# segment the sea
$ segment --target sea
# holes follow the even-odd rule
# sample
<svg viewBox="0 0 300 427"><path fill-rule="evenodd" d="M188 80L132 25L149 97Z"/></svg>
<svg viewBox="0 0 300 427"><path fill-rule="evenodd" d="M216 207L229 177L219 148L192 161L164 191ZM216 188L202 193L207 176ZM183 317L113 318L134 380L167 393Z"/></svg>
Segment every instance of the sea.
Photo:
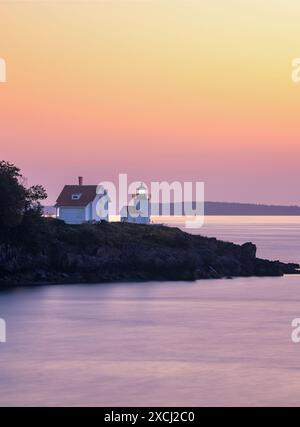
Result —
<svg viewBox="0 0 300 427"><path fill-rule="evenodd" d="M300 344L292 341L293 320L300 317L300 276L293 275L276 278L244 278L213 280L201 280L193 282L164 282L64 285L21 287L0 291L0 316L6 324L6 342L0 342L0 406L254 406L300 406ZM202 228L187 231L238 243L250 241L257 245L258 257L291 262L300 262L300 217L207 217ZM185 229L184 218L164 218L164 224Z"/></svg>

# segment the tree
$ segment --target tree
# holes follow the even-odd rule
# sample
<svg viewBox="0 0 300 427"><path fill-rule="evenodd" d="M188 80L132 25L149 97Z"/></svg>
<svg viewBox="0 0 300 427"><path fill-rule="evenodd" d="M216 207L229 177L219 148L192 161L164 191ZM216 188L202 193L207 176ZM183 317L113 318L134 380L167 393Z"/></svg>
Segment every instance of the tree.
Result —
<svg viewBox="0 0 300 427"><path fill-rule="evenodd" d="M39 185L35 185L25 190L26 198L25 208L25 212L32 212L37 213L42 216L42 207L39 200L43 200L47 198L47 194L46 191L43 186Z"/></svg>
<svg viewBox="0 0 300 427"><path fill-rule="evenodd" d="M41 186L37 185L27 188L23 185L24 180L19 168L9 162L2 160L0 163L0 232L5 232L21 224L24 216L33 214L36 216L41 216L42 212L42 208L39 200L44 200L47 196L45 189Z"/></svg>

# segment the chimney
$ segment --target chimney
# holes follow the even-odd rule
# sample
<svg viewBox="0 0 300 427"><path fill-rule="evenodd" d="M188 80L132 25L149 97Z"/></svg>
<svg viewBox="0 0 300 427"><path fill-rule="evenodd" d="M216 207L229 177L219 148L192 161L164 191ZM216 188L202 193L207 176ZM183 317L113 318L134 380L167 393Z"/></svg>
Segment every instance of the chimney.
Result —
<svg viewBox="0 0 300 427"><path fill-rule="evenodd" d="M83 184L83 177L81 176L79 176L78 179L79 186L82 186Z"/></svg>

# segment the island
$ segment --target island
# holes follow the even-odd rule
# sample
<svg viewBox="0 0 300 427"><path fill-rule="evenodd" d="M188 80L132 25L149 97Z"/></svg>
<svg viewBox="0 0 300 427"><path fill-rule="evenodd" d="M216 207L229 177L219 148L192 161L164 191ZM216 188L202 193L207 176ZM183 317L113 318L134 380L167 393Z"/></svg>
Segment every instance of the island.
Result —
<svg viewBox="0 0 300 427"><path fill-rule="evenodd" d="M60 219L43 217L43 208L40 202L48 197L46 191L40 184L28 188L24 187L24 179L18 167L6 161L0 161L0 287L37 284L94 283L122 281L187 280L258 276L281 276L285 274L295 274L299 272L299 265L260 259L256 257L256 246L250 242L240 245L198 235L194 235L184 232L178 228L163 225L100 221L71 225Z"/></svg>
<svg viewBox="0 0 300 427"><path fill-rule="evenodd" d="M69 225L58 219L42 218L32 226L20 230L8 241L0 243L0 286L25 285L34 284L95 283L120 281L189 280L258 276L279 276L298 273L299 265L261 259L256 257L256 246L250 242L239 245L199 235L192 235L177 228L161 225L150 225L102 222L95 224Z"/></svg>

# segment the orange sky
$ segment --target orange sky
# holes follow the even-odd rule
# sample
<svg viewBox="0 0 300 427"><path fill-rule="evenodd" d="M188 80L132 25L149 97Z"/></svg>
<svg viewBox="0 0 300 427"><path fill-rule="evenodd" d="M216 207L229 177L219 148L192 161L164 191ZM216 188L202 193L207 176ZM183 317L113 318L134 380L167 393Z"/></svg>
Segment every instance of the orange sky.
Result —
<svg viewBox="0 0 300 427"><path fill-rule="evenodd" d="M128 173L131 180L197 180L206 182L206 199L210 200L300 204L299 135L300 85L291 81L291 60L300 56L300 2L296 0L212 0L92 1L26 1L20 2L0 2L0 55L7 63L7 83L0 85L0 158L12 161L21 167L30 183L43 183L49 192L49 203L53 203L62 185L75 182L78 175L83 175L86 182L97 183L101 180L116 180L118 173Z"/></svg>

